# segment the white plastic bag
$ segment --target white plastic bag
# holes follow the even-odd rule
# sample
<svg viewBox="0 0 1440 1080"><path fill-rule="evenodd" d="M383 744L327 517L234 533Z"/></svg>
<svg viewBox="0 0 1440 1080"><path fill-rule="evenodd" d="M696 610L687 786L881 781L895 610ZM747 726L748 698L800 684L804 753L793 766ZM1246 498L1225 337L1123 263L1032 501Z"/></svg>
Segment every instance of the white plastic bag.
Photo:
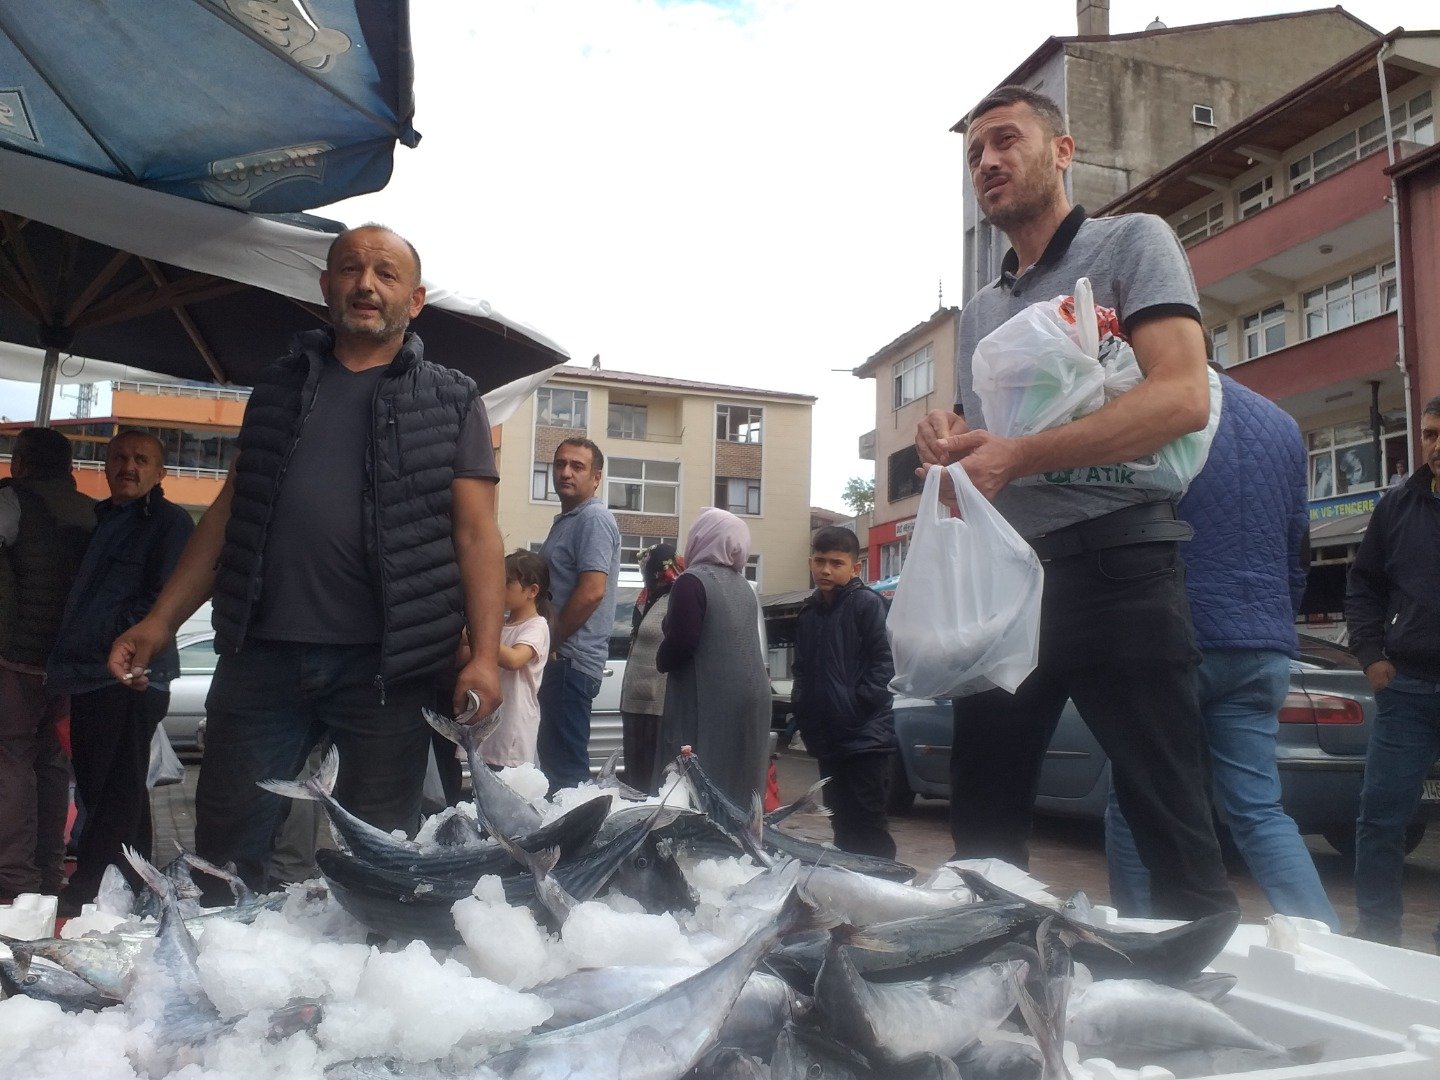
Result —
<svg viewBox="0 0 1440 1080"><path fill-rule="evenodd" d="M157 725L152 739L147 781L147 786L152 789L159 786L182 782L185 778L185 767L175 753L162 723Z"/></svg>
<svg viewBox="0 0 1440 1080"><path fill-rule="evenodd" d="M978 491L961 466L947 467L955 487L960 518L951 517L938 499L943 469L931 468L927 474L909 550L886 621L896 671L889 688L896 693L918 698L961 697L998 687L1013 692L1037 664L1043 570L1033 550Z"/></svg>
<svg viewBox="0 0 1440 1080"><path fill-rule="evenodd" d="M977 343L972 364L973 383L989 430L1008 437L1022 437L1067 423L1090 413L1139 384L1143 375L1114 310L1095 307L1090 280L1079 278L1073 297L1062 296L1028 306ZM1182 436L1142 459L1093 467L1075 468L1017 479L1017 484L1127 485L1181 496L1205 463L1219 421L1223 392L1216 372L1207 369L1210 408L1206 428Z"/></svg>

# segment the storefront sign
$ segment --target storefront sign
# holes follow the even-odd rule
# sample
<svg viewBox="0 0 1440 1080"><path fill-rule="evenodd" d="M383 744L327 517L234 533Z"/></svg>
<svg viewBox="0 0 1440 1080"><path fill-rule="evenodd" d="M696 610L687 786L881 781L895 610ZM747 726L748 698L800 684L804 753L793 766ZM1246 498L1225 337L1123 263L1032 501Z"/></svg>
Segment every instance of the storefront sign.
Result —
<svg viewBox="0 0 1440 1080"><path fill-rule="evenodd" d="M1309 505L1309 519L1312 524L1363 514L1368 514L1374 510L1382 492L1371 491L1360 494L1349 495L1323 500L1312 501Z"/></svg>
<svg viewBox="0 0 1440 1080"><path fill-rule="evenodd" d="M896 538L908 536L913 534L915 522L913 518L895 523L895 534Z"/></svg>

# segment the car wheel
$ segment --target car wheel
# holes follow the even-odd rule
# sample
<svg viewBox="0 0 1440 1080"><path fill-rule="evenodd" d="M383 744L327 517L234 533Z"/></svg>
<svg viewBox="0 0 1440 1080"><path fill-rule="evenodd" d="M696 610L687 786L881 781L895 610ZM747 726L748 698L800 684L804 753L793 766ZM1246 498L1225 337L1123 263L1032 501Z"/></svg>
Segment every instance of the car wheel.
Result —
<svg viewBox="0 0 1440 1080"><path fill-rule="evenodd" d="M1322 830L1321 835L1334 849L1349 860L1354 860L1356 845L1354 828L1337 827ZM1406 829L1404 839L1404 850L1407 855L1413 852L1423 839L1426 829L1426 822L1411 822Z"/></svg>
<svg viewBox="0 0 1440 1080"><path fill-rule="evenodd" d="M898 751L892 755L889 786L887 794L886 807L887 812L894 815L902 815L908 813L913 807L917 795L910 787L901 755Z"/></svg>

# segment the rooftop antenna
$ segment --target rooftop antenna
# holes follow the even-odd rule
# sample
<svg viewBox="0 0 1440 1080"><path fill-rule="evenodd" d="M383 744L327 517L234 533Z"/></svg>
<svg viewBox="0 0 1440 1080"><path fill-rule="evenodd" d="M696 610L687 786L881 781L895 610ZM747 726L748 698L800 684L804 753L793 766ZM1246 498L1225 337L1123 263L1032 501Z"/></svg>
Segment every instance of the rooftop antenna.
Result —
<svg viewBox="0 0 1440 1080"><path fill-rule="evenodd" d="M943 296L943 277L937 278L938 286L938 305L940 309L944 309Z"/></svg>

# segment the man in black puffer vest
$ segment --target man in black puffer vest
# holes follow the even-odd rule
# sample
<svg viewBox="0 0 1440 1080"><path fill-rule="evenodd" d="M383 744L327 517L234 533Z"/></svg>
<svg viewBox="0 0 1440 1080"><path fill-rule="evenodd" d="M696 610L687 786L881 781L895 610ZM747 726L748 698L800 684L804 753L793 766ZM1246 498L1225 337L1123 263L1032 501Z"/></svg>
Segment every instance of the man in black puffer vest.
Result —
<svg viewBox="0 0 1440 1080"><path fill-rule="evenodd" d="M416 828L430 737L419 710L431 702L437 680L452 675L457 642L468 623L472 658L455 678L455 709L475 690L482 718L499 706L498 651L504 588L502 543L495 514L496 472L488 420L476 384L458 372L424 361L420 339L405 330L426 300L418 255L411 244L385 227L367 225L341 234L332 244L321 282L333 326L300 335L291 351L260 378L248 404L231 474L149 616L115 641L110 670L133 687L144 684L146 664L188 616L213 593L218 665L207 704L205 752L196 798L196 845L203 858L235 862L247 884L261 888L274 832L281 817L280 799L255 787L258 780L293 777L320 736L327 734L341 755L336 797L353 813L383 830Z"/></svg>
<svg viewBox="0 0 1440 1080"><path fill-rule="evenodd" d="M45 661L55 641L70 590L96 522L94 500L78 491L71 469L71 444L60 432L47 428L26 428L15 437L10 477L0 481L0 903L9 903L20 893L58 894L64 882L64 832L68 803L69 770L55 730L66 704L64 696L47 693L44 683Z"/></svg>

